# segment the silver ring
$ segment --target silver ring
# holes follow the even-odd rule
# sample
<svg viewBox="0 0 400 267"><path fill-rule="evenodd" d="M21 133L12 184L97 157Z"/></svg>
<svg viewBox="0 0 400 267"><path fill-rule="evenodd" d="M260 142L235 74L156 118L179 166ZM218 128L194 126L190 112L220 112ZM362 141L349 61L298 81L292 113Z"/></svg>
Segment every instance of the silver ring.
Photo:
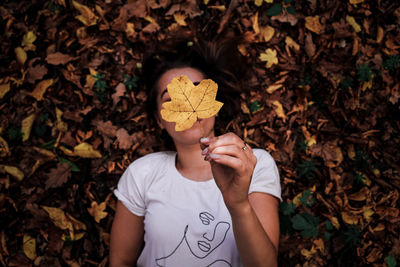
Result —
<svg viewBox="0 0 400 267"><path fill-rule="evenodd" d="M244 142L244 147L243 145L242 150L246 151L247 149L247 144L248 143Z"/></svg>

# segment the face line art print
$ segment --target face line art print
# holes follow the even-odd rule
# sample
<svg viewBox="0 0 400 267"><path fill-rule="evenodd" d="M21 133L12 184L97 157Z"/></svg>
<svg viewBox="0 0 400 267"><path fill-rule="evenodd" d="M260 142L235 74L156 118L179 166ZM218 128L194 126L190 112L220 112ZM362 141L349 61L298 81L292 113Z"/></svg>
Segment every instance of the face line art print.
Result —
<svg viewBox="0 0 400 267"><path fill-rule="evenodd" d="M208 236L207 232L202 235L203 238L209 242L201 240L197 241L197 246L200 251L205 254L202 256L195 252L190 244L194 244L195 243L188 240L188 235L189 225L186 225L182 239L180 241L174 250L167 256L156 259L157 266L167 266L167 262L175 257L179 254L184 253L183 257L191 258L193 259L193 263L200 260L202 265L200 266L231 266L231 264L225 260L221 259L214 260L213 262L206 264L205 263L206 258L225 241L228 232L230 228L230 223L223 221L216 223L211 239ZM202 212L198 215L203 225L210 225L211 222L214 221L214 216L207 212ZM216 239L216 242L213 244L209 244Z"/></svg>

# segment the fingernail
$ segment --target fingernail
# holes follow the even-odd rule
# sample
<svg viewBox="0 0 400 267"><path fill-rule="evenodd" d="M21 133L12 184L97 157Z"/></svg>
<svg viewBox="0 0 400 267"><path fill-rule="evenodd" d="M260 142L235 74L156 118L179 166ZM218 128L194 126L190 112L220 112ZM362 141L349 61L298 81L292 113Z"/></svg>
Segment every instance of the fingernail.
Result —
<svg viewBox="0 0 400 267"><path fill-rule="evenodd" d="M210 153L208 156L213 159L218 159L222 156L221 155Z"/></svg>
<svg viewBox="0 0 400 267"><path fill-rule="evenodd" d="M202 150L201 154L204 155L207 153L209 148L207 147L203 150Z"/></svg>
<svg viewBox="0 0 400 267"><path fill-rule="evenodd" d="M210 141L209 140L209 138L207 137L202 137L204 138L200 138L200 142L203 143Z"/></svg>

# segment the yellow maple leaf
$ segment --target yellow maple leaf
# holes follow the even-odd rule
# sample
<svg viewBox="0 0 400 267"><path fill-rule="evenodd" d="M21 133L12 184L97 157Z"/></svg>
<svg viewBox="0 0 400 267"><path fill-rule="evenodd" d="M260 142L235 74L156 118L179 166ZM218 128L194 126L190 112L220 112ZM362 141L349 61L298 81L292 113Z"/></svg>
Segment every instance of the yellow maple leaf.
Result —
<svg viewBox="0 0 400 267"><path fill-rule="evenodd" d="M108 214L108 213L104 211L106 208L106 202L103 202L99 204L95 201L92 201L91 206L88 210L89 214L94 217L95 221L98 223L99 223L101 219L105 218Z"/></svg>
<svg viewBox="0 0 400 267"><path fill-rule="evenodd" d="M177 131L183 131L192 127L198 118L205 119L216 115L221 108L223 103L215 100L218 88L218 85L210 79L202 80L196 87L193 83L187 76L183 75L182 76L176 77L167 85L167 88L171 101L163 103L161 113L163 119L169 122L176 122L175 129Z"/></svg>
<svg viewBox="0 0 400 267"><path fill-rule="evenodd" d="M32 44L36 39L37 38L35 34L31 31L28 31L23 37L22 43L21 44L24 48L25 51L29 51L30 50L34 51L36 48L36 46Z"/></svg>
<svg viewBox="0 0 400 267"><path fill-rule="evenodd" d="M185 20L187 16L183 13L177 12L179 13L174 13L173 16L175 21L181 26L187 26L187 24Z"/></svg>
<svg viewBox="0 0 400 267"><path fill-rule="evenodd" d="M36 239L27 234L24 234L23 241L23 250L25 254L29 259L34 260L37 258L36 249Z"/></svg>
<svg viewBox="0 0 400 267"><path fill-rule="evenodd" d="M305 18L305 27L309 30L317 34L321 34L323 29L323 27L320 23L318 14L317 16L309 16Z"/></svg>
<svg viewBox="0 0 400 267"><path fill-rule="evenodd" d="M277 51L269 48L265 50L265 53L261 53L259 57L260 60L262 61L266 61L266 68L271 68L273 64L278 64Z"/></svg>

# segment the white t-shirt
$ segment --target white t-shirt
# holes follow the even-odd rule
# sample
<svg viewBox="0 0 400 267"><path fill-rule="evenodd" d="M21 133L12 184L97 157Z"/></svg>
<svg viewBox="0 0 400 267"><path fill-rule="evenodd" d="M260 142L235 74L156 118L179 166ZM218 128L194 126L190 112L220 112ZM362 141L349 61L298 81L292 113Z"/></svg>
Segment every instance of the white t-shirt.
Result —
<svg viewBox="0 0 400 267"><path fill-rule="evenodd" d="M149 154L134 161L123 174L114 193L121 202L134 214L138 216L144 216L144 237L145 245L136 266L177 266L181 267L232 266L241 266L240 260L233 233L231 218L223 200L222 195L213 179L201 182L191 180L182 176L175 167L176 152L168 151ZM267 151L260 149L252 149L258 160L253 175L249 192L264 192L281 199L281 190L278 170L273 159Z"/></svg>

